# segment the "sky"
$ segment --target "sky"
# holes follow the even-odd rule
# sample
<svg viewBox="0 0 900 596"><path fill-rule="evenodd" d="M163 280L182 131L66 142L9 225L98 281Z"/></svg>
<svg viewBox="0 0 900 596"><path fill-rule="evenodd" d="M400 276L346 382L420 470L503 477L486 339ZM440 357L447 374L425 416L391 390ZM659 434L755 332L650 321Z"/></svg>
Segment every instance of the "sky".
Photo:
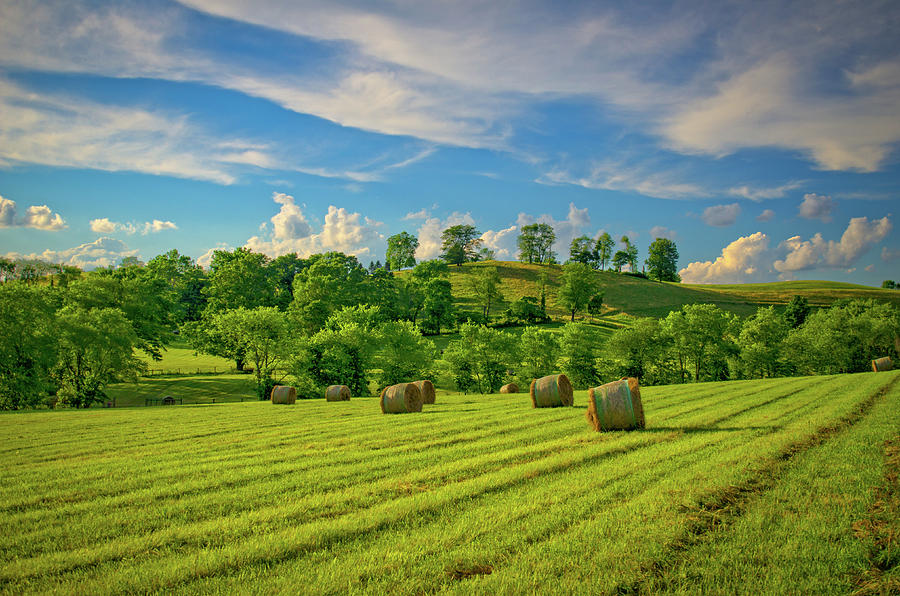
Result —
<svg viewBox="0 0 900 596"><path fill-rule="evenodd" d="M419 237L418 259L438 257L441 230L458 223L474 225L500 260L515 260L519 228L538 221L553 225L562 262L574 237L608 232L617 240L627 235L644 257L657 236L675 240L685 283L736 283L818 278L879 286L883 279L900 279L900 64L900 2L550 2L207 0L160 1L0 0L0 255L62 262L88 269L116 264L129 255L146 261L173 248L207 265L213 250L246 247L273 256L337 250L356 255L363 264L384 259L387 238L404 230Z"/></svg>

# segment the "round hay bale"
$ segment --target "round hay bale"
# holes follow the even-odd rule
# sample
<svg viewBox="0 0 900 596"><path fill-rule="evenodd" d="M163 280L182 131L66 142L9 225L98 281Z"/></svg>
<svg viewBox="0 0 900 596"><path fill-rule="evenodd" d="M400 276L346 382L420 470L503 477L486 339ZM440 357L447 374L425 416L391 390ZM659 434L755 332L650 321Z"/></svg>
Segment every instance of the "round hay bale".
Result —
<svg viewBox="0 0 900 596"><path fill-rule="evenodd" d="M271 394L271 402L274 404L295 404L296 400L296 389L291 386L285 386L277 385L273 387Z"/></svg>
<svg viewBox="0 0 900 596"><path fill-rule="evenodd" d="M436 392L433 383L429 380L420 380L413 383L418 387L422 395L423 400L423 404L434 404L436 400Z"/></svg>
<svg viewBox="0 0 900 596"><path fill-rule="evenodd" d="M519 388L517 384L513 382L505 385L500 388L500 394L514 394L519 393Z"/></svg>
<svg viewBox="0 0 900 596"><path fill-rule="evenodd" d="M622 430L631 430L645 427L645 421L638 381L634 378L624 378L617 381L611 382L589 390L588 408L586 414L587 419L591 424L595 431Z"/></svg>
<svg viewBox="0 0 900 596"><path fill-rule="evenodd" d="M349 401L351 398L351 393L349 387L345 385L331 385L326 388L325 396L327 401Z"/></svg>
<svg viewBox="0 0 900 596"><path fill-rule="evenodd" d="M533 380L530 386L530 396L534 408L569 406L573 405L573 388L568 378L563 374L551 375Z"/></svg>
<svg viewBox="0 0 900 596"><path fill-rule="evenodd" d="M890 357L883 357L873 360L872 361L872 367L874 372L878 372L889 371L893 369L893 363Z"/></svg>
<svg viewBox="0 0 900 596"><path fill-rule="evenodd" d="M423 399L422 394L418 387L413 383L402 383L387 387L381 392L380 399L381 409L383 413L397 413L418 412L422 412Z"/></svg>

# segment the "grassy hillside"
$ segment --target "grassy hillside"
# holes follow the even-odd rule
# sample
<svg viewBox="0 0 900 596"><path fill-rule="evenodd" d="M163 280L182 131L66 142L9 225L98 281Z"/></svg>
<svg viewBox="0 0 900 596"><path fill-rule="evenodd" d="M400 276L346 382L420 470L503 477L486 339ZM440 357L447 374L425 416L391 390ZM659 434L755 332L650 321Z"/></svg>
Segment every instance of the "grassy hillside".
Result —
<svg viewBox="0 0 900 596"><path fill-rule="evenodd" d="M812 305L826 306L839 299L848 298L873 298L900 305L900 291L826 281L803 281L737 285L695 285L657 282L610 272L596 272L603 293L605 305L609 308L608 314L625 313L635 316L663 316L689 303L714 303L727 310L743 316L752 314L760 305L787 304L795 293L806 297ZM533 265L512 261L487 261L450 267L450 279L458 307L464 310L476 311L476 300L466 280L479 267L496 267L503 281L502 290L508 303L523 296L539 296L538 281L541 271L549 274L549 288L547 302L548 314L561 320L569 314L556 302L562 271L562 265ZM502 308L492 312L499 313Z"/></svg>
<svg viewBox="0 0 900 596"><path fill-rule="evenodd" d="M848 593L864 584L878 594L898 585L896 544L879 538L897 534L896 492L889 492L900 462L883 449L900 425L900 372L647 388L643 391L648 427L641 431L594 434L584 419L585 393L576 393L576 408L532 410L527 396L443 396L420 415L381 415L376 398L333 403L317 400L281 407L262 402L152 408L0 413L0 549L4 553L0 589L4 593L263 593L303 591L313 593L658 593ZM869 557L887 562L876 569Z"/></svg>

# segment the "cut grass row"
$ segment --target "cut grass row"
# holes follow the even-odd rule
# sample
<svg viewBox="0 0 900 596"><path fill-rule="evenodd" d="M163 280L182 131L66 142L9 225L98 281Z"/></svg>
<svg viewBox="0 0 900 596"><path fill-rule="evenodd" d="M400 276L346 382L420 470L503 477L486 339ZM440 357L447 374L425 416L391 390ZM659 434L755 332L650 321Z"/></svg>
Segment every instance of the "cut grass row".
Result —
<svg viewBox="0 0 900 596"><path fill-rule="evenodd" d="M753 466L820 425L840 418L885 383L886 375L843 377L646 389L649 427L645 433L590 434L578 410L531 411L522 396L480 399L452 396L420 417L383 417L373 399L341 404L305 403L290 409L255 403L193 408L68 413L67 420L48 412L41 431L57 441L33 471L27 459L4 469L2 549L16 558L0 575L4 590L111 591L145 589L199 591L240 589L251 578L260 589L286 589L291 585L311 585L324 592L345 590L468 589L506 590L529 585L546 590L559 576L567 579L556 588L563 592L584 581L598 589L613 586L585 576L584 548L603 565L618 564L613 583L626 581L688 527L683 507L708 492L753 474ZM65 454L101 437L106 449L72 464ZM12 440L4 460L12 459L24 446ZM63 429L86 425L74 438Z"/></svg>

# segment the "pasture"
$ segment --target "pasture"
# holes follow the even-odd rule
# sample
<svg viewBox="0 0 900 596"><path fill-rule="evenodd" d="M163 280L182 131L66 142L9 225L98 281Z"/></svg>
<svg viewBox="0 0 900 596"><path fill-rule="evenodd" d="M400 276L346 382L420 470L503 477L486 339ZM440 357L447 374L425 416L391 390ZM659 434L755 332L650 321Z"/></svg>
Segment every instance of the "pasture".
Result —
<svg viewBox="0 0 900 596"><path fill-rule="evenodd" d="M442 395L421 414L381 415L376 398L355 398L348 402L302 401L291 407L254 402L138 408L0 413L0 590L4 593L218 592L287 593L634 593L638 592L733 593L848 593L857 590L889 591L900 586L897 545L883 536L897 535L897 439L900 426L900 372L890 372L643 388L646 430L593 434L584 418L586 391L575 392L575 408L531 409L528 395Z"/></svg>

